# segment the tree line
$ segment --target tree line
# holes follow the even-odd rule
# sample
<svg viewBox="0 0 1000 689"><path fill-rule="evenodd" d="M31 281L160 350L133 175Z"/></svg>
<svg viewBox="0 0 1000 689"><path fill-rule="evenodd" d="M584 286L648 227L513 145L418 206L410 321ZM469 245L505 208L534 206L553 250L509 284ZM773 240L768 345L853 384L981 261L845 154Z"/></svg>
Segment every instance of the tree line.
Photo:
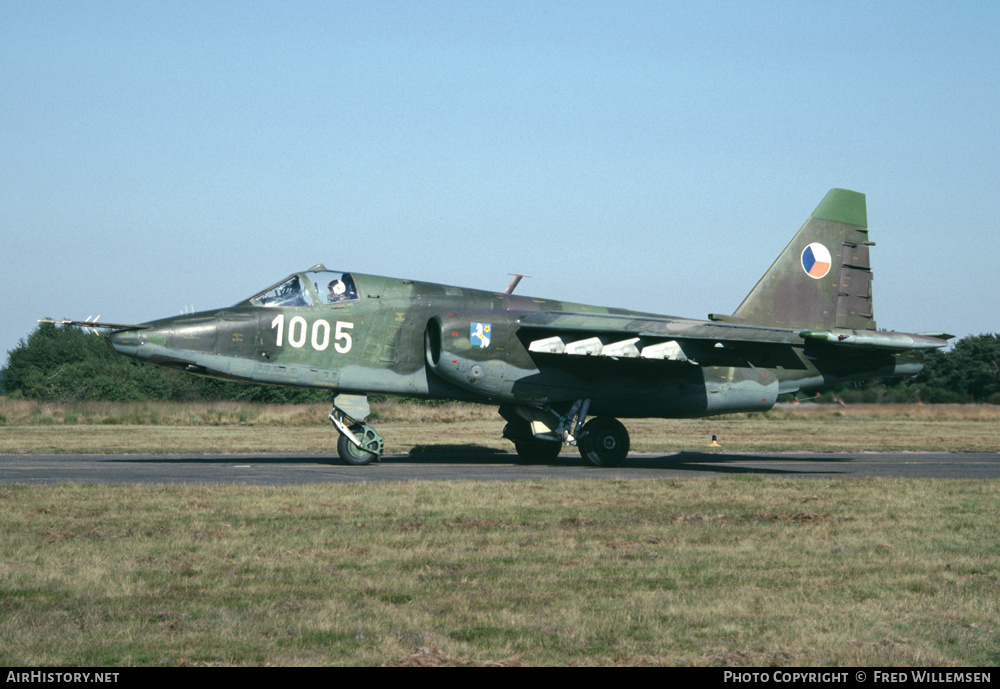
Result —
<svg viewBox="0 0 1000 689"><path fill-rule="evenodd" d="M911 391L915 400L930 403L963 403L972 402L1000 404L1000 333L967 336L957 341L954 347L946 351L933 350L927 354L923 371L908 381L897 379L895 385Z"/></svg>
<svg viewBox="0 0 1000 689"><path fill-rule="evenodd" d="M200 377L122 357L113 351L104 339L75 328L42 323L9 353L7 365L0 372L0 393L10 397L57 401L133 401L156 400L166 401L231 400L277 403L332 402L331 391L251 384ZM862 387L843 386L825 395L851 402L1000 403L1000 333L964 337L947 351L935 350L928 353L923 371L913 378L875 380Z"/></svg>

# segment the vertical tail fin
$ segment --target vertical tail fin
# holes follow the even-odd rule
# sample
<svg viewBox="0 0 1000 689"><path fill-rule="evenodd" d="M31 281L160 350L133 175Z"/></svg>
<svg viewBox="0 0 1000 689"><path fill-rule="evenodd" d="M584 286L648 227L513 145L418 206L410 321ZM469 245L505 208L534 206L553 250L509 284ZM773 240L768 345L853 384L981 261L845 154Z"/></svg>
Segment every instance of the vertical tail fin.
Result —
<svg viewBox="0 0 1000 689"><path fill-rule="evenodd" d="M877 327L873 317L869 247L865 196L861 193L833 188L826 196L774 263L731 316L710 315L711 320L804 329L842 328L872 331Z"/></svg>

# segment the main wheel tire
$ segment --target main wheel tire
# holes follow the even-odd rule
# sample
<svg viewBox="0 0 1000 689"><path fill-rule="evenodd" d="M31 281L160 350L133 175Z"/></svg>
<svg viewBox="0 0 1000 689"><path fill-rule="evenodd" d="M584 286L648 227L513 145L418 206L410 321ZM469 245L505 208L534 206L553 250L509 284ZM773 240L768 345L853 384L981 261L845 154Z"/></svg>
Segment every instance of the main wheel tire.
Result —
<svg viewBox="0 0 1000 689"><path fill-rule="evenodd" d="M599 467L613 467L620 466L627 457L630 447L630 440L628 432L624 425L616 419L608 417L597 417L586 423L581 432L581 454L592 464Z"/></svg>
<svg viewBox="0 0 1000 689"><path fill-rule="evenodd" d="M356 445L349 439L341 433L338 440L337 447L339 456L344 463L357 466L366 465L377 459L378 455L364 450Z"/></svg>

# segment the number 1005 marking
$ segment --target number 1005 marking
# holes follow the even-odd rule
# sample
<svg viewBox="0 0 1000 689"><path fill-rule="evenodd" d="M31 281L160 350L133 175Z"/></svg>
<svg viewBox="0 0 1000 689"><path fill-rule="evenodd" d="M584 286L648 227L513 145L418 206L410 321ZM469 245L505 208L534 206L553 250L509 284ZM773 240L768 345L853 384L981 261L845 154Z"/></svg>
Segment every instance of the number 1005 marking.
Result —
<svg viewBox="0 0 1000 689"><path fill-rule="evenodd" d="M293 316L288 323L287 341L290 346L301 349L306 344L309 328L307 321L301 316ZM313 322L309 341L313 349L317 351L324 351L328 348L331 338L331 326L329 322L323 319L318 319ZM353 342L349 330L354 328L354 323L350 322L336 321L333 340L335 349L338 353L345 354L350 351ZM285 332L285 314L278 314L271 323L272 330L277 329L276 346L283 347Z"/></svg>

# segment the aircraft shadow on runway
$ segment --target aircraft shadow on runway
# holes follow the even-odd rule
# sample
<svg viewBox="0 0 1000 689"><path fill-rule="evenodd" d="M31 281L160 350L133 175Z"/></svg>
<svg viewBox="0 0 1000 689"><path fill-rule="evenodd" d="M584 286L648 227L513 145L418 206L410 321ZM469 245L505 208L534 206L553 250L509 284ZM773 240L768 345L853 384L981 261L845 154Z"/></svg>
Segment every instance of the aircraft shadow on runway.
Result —
<svg viewBox="0 0 1000 689"><path fill-rule="evenodd" d="M828 468L822 469L818 465L840 464L852 462L853 458L833 455L828 456L742 455L734 455L715 453L682 452L677 454L654 457L641 457L631 458L626 462L626 466L637 468L680 470L724 474L758 474L784 475L820 473L843 473ZM764 463L773 464L777 467L784 463L792 463L801 464L817 464L817 472L785 468L770 468L745 465Z"/></svg>
<svg viewBox="0 0 1000 689"><path fill-rule="evenodd" d="M654 476L656 471L687 471L711 474L797 475L815 473L832 473L829 467L820 470L819 465L841 464L854 461L849 457L834 455L799 456L791 455L760 455L687 452L665 455L637 455L629 457L620 468L635 470L649 470ZM484 446L454 445L421 445L413 447L407 454L387 455L380 460L383 465L494 465L498 464L525 465L516 454ZM291 455L174 455L106 458L109 463L293 465L311 464L344 467L336 455L295 454ZM591 465L576 453L564 453L553 462L537 463L531 466L589 468L597 472L610 470ZM788 463L817 465L817 472L780 466ZM361 472L365 467L355 467Z"/></svg>
<svg viewBox="0 0 1000 689"><path fill-rule="evenodd" d="M798 464L831 464L852 462L853 458L835 455L823 456L742 455L715 453L684 452L675 454L656 456L642 455L630 456L621 467L625 469L678 470L725 474L807 474L815 472L783 468L763 468L746 464L794 462ZM511 463L517 465L525 465L516 454L485 447L460 445L414 446L408 455L384 457L382 463L435 464ZM572 465L591 468L597 471L607 471L603 468L592 466L576 453L561 454L554 462L535 463L535 466L555 467ZM828 470L820 473L834 473Z"/></svg>

